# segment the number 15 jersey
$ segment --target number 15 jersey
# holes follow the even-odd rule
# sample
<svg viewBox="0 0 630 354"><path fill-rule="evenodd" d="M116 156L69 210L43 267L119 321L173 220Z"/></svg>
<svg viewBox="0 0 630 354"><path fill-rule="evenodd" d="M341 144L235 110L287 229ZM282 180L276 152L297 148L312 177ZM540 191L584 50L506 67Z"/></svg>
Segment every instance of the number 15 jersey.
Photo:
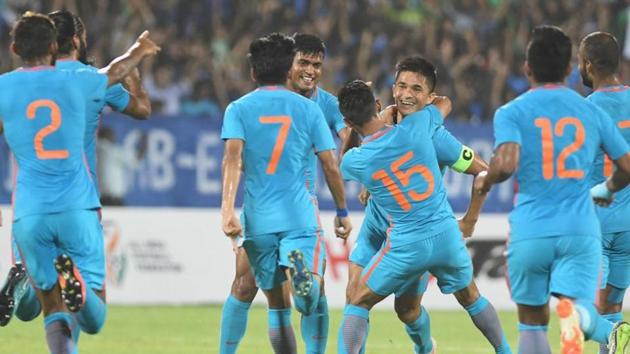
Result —
<svg viewBox="0 0 630 354"><path fill-rule="evenodd" d="M314 200L307 188L307 174L309 170L309 157L314 153L335 149L334 141L322 112L316 103L283 87L277 86L264 86L231 103L227 108L224 117L221 139L238 139L244 141L243 157L245 185L244 213L246 237L255 235L281 232L302 229L316 229L318 224Z"/></svg>
<svg viewBox="0 0 630 354"><path fill-rule="evenodd" d="M598 149L602 146L614 160L628 152L628 146L610 118L605 112L572 90L559 85L545 85L530 90L497 110L494 119L495 149L504 143L515 143L520 145L520 159L516 177L518 188L515 198L515 206L510 215L511 240L567 235L600 235L599 225L589 191L591 186L589 178Z"/></svg>
<svg viewBox="0 0 630 354"><path fill-rule="evenodd" d="M17 172L13 194L14 212L14 220L30 215L98 208L100 205L95 188L90 176L84 153L84 138L86 122L86 108L89 102L104 100L108 80L107 76L90 71L70 71L58 70L51 66L44 66L17 70L0 76L0 118L3 122L5 137L17 163Z"/></svg>

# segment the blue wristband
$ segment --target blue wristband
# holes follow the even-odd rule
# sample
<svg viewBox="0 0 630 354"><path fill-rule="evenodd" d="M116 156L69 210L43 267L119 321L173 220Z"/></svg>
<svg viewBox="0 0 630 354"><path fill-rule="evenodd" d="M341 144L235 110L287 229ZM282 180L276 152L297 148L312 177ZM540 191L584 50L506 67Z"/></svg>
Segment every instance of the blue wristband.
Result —
<svg viewBox="0 0 630 354"><path fill-rule="evenodd" d="M336 209L336 216L339 217L348 217L348 209L346 208L338 209L340 208Z"/></svg>

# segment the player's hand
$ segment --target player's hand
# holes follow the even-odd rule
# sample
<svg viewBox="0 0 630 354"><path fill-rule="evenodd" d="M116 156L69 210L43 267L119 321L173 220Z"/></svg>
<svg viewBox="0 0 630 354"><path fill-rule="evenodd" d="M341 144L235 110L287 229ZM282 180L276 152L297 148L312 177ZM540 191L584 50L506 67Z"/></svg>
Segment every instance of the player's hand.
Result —
<svg viewBox="0 0 630 354"><path fill-rule="evenodd" d="M475 194L483 195L489 192L489 191L491 187L492 186L485 183L487 176L487 171L481 171L475 178L473 186L473 190Z"/></svg>
<svg viewBox="0 0 630 354"><path fill-rule="evenodd" d="M394 122L398 120L397 119L398 111L396 105L390 105L380 112L380 116L383 121L387 124L394 124Z"/></svg>
<svg viewBox="0 0 630 354"><path fill-rule="evenodd" d="M232 215L223 216L222 226L224 234L229 237L234 238L242 234L242 229L239 218L234 214L230 214Z"/></svg>
<svg viewBox="0 0 630 354"><path fill-rule="evenodd" d="M452 111L452 103L449 97L445 96L441 96L435 95L431 103L436 106L441 113L444 118Z"/></svg>
<svg viewBox="0 0 630 354"><path fill-rule="evenodd" d="M351 222L349 217L335 217L334 221L335 229L335 233L336 237L346 240L350 234L352 227Z"/></svg>
<svg viewBox="0 0 630 354"><path fill-rule="evenodd" d="M464 238L468 238L472 236L475 228L476 222L472 221L468 221L464 218L457 219L459 228L462 233Z"/></svg>
<svg viewBox="0 0 630 354"><path fill-rule="evenodd" d="M161 49L157 44L152 41L149 31L145 30L137 39L135 43L132 48L135 47L143 53L143 56L152 56L157 54Z"/></svg>
<svg viewBox="0 0 630 354"><path fill-rule="evenodd" d="M358 196L358 198L359 202L364 206L366 206L370 197L370 194L368 190L364 188L363 187Z"/></svg>
<svg viewBox="0 0 630 354"><path fill-rule="evenodd" d="M614 195L608 188L605 181L591 188L590 193L593 200L596 204L600 206L605 207L609 206L613 202Z"/></svg>

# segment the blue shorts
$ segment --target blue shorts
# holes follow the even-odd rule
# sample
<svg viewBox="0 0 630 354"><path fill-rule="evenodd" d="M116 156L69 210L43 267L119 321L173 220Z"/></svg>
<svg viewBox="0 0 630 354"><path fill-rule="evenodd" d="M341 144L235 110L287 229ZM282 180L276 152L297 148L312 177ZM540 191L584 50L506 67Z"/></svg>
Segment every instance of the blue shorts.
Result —
<svg viewBox="0 0 630 354"><path fill-rule="evenodd" d="M13 257L13 264L20 262L22 262L20 253L19 252L15 238L12 233L11 238L11 242Z"/></svg>
<svg viewBox="0 0 630 354"><path fill-rule="evenodd" d="M415 235L396 235L394 230L379 252L371 260L362 273L362 281L374 292L382 296L387 296L396 291L404 290L404 286L417 279L428 271L435 276L442 293L450 294L465 288L469 285L473 278L473 271L471 259L456 223L452 223L446 230L428 238L414 241L408 240ZM429 277L425 277L427 282Z"/></svg>
<svg viewBox="0 0 630 354"><path fill-rule="evenodd" d="M387 238L387 231L390 226L390 224L386 217L372 208L373 202L369 202L365 210L365 216L354 246L349 258L349 261L363 268L364 268L383 246ZM411 279L394 292L396 297L407 295L418 295L422 294L426 291L429 280L429 274L427 272L419 277Z"/></svg>
<svg viewBox="0 0 630 354"><path fill-rule="evenodd" d="M42 290L50 290L57 282L57 273L54 267L54 261L57 256L64 253L71 257L75 265L79 270L84 281L92 289L103 289L105 278L105 263L104 242L102 229L97 210L79 210L67 212L26 216L21 218L13 223L13 234L28 272L36 287Z"/></svg>
<svg viewBox="0 0 630 354"><path fill-rule="evenodd" d="M602 280L600 285L602 289L608 284L620 289L627 289L630 284L630 231L623 232L603 234L602 239L603 254L602 261Z"/></svg>
<svg viewBox="0 0 630 354"><path fill-rule="evenodd" d="M508 280L513 301L518 304L534 306L540 306L548 303L551 294L584 300L595 303L601 256L601 245L599 236L572 235L520 240L508 243L507 252L507 262Z"/></svg>
<svg viewBox="0 0 630 354"><path fill-rule="evenodd" d="M296 230L285 232L250 236L246 236L243 242L243 246L248 256L256 282L257 286L265 291L276 287L286 280L284 269L289 267L290 263L288 257L289 252L298 249L302 252L306 264L309 270L314 273L319 275L323 275L324 259L324 243L322 239L312 230Z"/></svg>

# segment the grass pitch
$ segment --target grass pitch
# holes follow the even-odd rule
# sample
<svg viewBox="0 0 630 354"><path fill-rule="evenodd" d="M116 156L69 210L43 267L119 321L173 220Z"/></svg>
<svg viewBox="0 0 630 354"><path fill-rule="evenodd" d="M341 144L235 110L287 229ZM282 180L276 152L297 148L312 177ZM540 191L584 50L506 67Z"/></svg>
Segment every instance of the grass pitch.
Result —
<svg viewBox="0 0 630 354"><path fill-rule="evenodd" d="M105 353L128 354L159 354L164 353L199 354L218 353L221 306L202 306L166 307L134 307L110 306L107 323L99 335L93 336L82 334L79 344L80 354L100 354ZM439 354L462 354L493 353L492 348L473 325L465 311L434 311L430 310L432 334L437 341ZM412 344L392 309L391 311L376 310L371 313L369 337L366 354L412 353ZM0 354L24 354L47 353L41 316L30 323L24 323L14 318L8 326L0 329ZM265 307L255 306L250 313L247 333L239 348L239 354L257 354L272 353L267 336L267 320ZM513 351L517 353L517 320L515 312L499 312L500 317ZM332 310L331 314L328 353L336 353L337 332L342 318L341 310ZM549 332L553 352L558 353L559 331L556 319L552 316ZM298 314L293 310L293 323L300 353L305 353L300 334ZM597 353L596 345L589 342L585 353Z"/></svg>

